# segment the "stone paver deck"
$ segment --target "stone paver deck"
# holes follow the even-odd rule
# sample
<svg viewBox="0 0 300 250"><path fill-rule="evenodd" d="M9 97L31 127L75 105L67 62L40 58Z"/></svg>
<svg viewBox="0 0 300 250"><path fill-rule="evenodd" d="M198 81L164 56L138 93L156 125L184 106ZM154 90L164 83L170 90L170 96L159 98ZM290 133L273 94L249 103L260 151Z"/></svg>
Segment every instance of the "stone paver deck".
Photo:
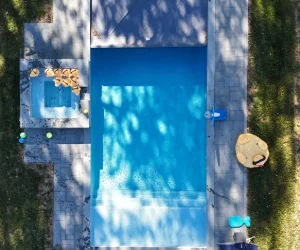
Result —
<svg viewBox="0 0 300 250"><path fill-rule="evenodd" d="M213 186L209 187L209 193L214 196L212 202L214 213L214 242L210 244L211 248L218 249L215 243L233 241L233 232L246 231L245 227L238 229L231 229L228 224L228 218L233 215L246 216L246 169L239 164L235 156L235 144L239 134L246 132L247 112L247 66L248 44L248 0L216 0L210 2L209 14L210 18L210 27L209 42L213 43L209 48L214 54L214 58L207 57L214 65L213 72L213 76L214 85L208 86L209 91L214 94L208 102L209 106L214 101L216 108L226 109L228 113L228 120L223 122L216 122L214 128L214 139L213 143L214 151L214 167Z"/></svg>
<svg viewBox="0 0 300 250"><path fill-rule="evenodd" d="M46 163L50 162L54 164L54 205L53 228L53 246L59 245L64 249L68 250L81 249L89 249L90 241L89 219L90 209L90 144L56 144L61 141L69 141L72 136L77 136L84 142L89 142L89 131L71 130L58 130L53 133L54 137L55 143L52 143L52 139L47 141L42 139L43 129L40 133L33 135L38 129L26 130L29 142L25 144L24 157L26 163ZM36 141L41 142L38 144L30 144Z"/></svg>
<svg viewBox="0 0 300 250"><path fill-rule="evenodd" d="M208 0L163 0L116 0L112 1L102 0L94 0L92 3L92 32L91 47L132 47L159 46L197 46L206 45L207 9Z"/></svg>
<svg viewBox="0 0 300 250"><path fill-rule="evenodd" d="M89 58L90 38L90 0L83 1L81 0L53 0L53 23L26 23L24 26L24 39L25 55L29 53L27 57L31 58L54 59L72 59Z"/></svg>
<svg viewBox="0 0 300 250"><path fill-rule="evenodd" d="M81 110L89 107L89 71L90 49L90 0L83 1L79 0L53 0L53 23L30 23L24 25L24 59L20 59L20 126L25 128L27 135L26 143L24 145L24 162L29 163L54 163L54 201L53 234L53 246L61 246L63 250L89 249L90 243L90 161L90 147L89 116L80 113L78 118L68 119L38 119L31 117L30 106L30 69L34 67L43 68L49 67L78 68L80 73L79 78L79 83L82 89L80 104ZM53 138L49 141L45 135L49 131L53 133Z"/></svg>

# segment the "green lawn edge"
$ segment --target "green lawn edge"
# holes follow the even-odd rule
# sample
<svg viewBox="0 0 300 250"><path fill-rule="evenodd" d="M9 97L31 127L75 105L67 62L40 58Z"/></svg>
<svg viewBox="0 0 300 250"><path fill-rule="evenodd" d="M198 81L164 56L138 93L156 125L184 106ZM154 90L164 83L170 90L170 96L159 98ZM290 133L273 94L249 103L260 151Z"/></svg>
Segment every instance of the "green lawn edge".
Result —
<svg viewBox="0 0 300 250"><path fill-rule="evenodd" d="M4 0L0 2L0 249L8 250L13 249L19 250L48 249L52 243L49 237L51 231L52 209L53 202L50 194L53 183L51 176L51 172L47 168L50 166L26 166L23 162L23 152L22 147L18 142L18 137L21 131L19 121L19 100L20 96L19 87L19 67L20 49L23 48L23 23L37 20L41 17L45 16L45 5L53 2L46 0L28 0L24 1L20 0ZM45 188L41 191L41 185Z"/></svg>
<svg viewBox="0 0 300 250"><path fill-rule="evenodd" d="M250 236L256 236L255 242L259 245L260 250L300 249L300 244L297 234L299 234L299 226L296 219L297 213L297 195L296 190L299 181L295 162L294 119L295 72L296 24L295 20L296 0L251 0L249 7L249 22L250 26L249 41L249 60L248 93L249 115L248 120L249 132L257 135L268 143L270 154L270 158L263 168L248 170L248 191L247 195L248 213L251 217L252 225L248 232Z"/></svg>

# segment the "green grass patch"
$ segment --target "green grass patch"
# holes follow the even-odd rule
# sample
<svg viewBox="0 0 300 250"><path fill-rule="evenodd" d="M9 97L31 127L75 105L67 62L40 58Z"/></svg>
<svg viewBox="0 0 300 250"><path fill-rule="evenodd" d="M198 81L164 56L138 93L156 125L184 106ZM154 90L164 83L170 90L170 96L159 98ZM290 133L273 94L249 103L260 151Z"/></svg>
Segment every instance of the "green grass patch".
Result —
<svg viewBox="0 0 300 250"><path fill-rule="evenodd" d="M294 121L295 71L296 25L295 18L296 2L292 0L252 0L249 11L250 25L249 45L250 49L249 60L249 121L250 132L257 135L266 141L269 145L270 157L266 165L261 169L253 169L248 171L248 212L252 219L252 226L248 234L256 236L256 242L261 250L300 249L300 243L296 235L300 233L300 226L295 219L300 207L297 201L297 187L299 183L295 160Z"/></svg>
<svg viewBox="0 0 300 250"><path fill-rule="evenodd" d="M52 188L53 176L51 167L47 166L26 166L22 160L23 156L22 147L18 144L17 137L21 131L19 127L19 56L20 48L23 48L23 26L24 22L30 22L38 20L45 15L45 4L51 4L51 0L6 0L0 2L0 143L0 243L0 249L10 250L11 249L45 249L51 245L51 236L52 196Z"/></svg>

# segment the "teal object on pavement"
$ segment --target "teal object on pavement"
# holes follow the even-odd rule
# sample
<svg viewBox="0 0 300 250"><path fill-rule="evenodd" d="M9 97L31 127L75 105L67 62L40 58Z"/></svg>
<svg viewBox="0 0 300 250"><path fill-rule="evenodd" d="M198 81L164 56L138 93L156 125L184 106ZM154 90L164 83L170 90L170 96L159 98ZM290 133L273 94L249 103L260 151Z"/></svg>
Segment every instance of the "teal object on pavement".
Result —
<svg viewBox="0 0 300 250"><path fill-rule="evenodd" d="M21 132L20 135L21 138L26 138L26 136L27 136L25 132Z"/></svg>
<svg viewBox="0 0 300 250"><path fill-rule="evenodd" d="M240 216L231 216L228 221L231 228L237 228L241 227L245 224L248 227L250 227L251 223L251 220L249 216L248 216L244 218L243 218Z"/></svg>

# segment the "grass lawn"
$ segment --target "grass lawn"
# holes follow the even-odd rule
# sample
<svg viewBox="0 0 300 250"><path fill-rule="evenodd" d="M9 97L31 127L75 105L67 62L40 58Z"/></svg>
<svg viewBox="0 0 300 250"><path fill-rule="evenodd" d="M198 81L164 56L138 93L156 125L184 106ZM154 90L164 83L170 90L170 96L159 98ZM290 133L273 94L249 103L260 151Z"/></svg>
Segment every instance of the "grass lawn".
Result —
<svg viewBox="0 0 300 250"><path fill-rule="evenodd" d="M259 250L279 250L283 249L296 250L300 249L300 205L299 201L300 191L300 162L295 160L297 140L300 136L295 136L295 128L299 125L296 119L299 113L295 112L295 99L296 93L295 83L296 73L299 69L295 59L295 54L297 42L296 35L296 23L297 6L295 0L252 0L249 8L250 26L249 46L250 50L249 59L249 83L248 92L249 116L248 120L250 132L259 136L268 143L270 152L270 159L262 169L248 170L248 213L252 219L252 225L248 236L256 236L255 242L259 245Z"/></svg>
<svg viewBox="0 0 300 250"><path fill-rule="evenodd" d="M17 137L21 131L19 127L19 52L23 45L23 23L39 20L43 17L49 18L49 12L46 16L45 10L45 5L52 2L49 0L1 0L0 3L0 143L0 249L10 250L11 249L47 249L51 242L50 236L51 228L52 204L52 182L53 178L52 168L48 166L26 166L22 161L22 148L17 141Z"/></svg>

